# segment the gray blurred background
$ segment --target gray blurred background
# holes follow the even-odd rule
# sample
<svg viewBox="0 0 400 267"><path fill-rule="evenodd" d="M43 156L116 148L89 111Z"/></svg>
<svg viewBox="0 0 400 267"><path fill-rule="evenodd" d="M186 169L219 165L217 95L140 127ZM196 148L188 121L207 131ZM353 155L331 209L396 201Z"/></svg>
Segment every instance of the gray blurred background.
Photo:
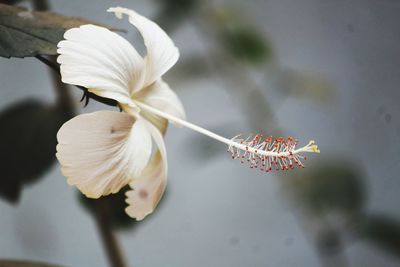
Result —
<svg viewBox="0 0 400 267"><path fill-rule="evenodd" d="M139 1L57 1L50 1L52 10L65 15L82 17L127 30L126 38L143 51L142 41L127 21L121 21L106 12L107 7L121 5L154 19L169 32L181 52L180 61L165 77L171 88L175 90L185 106L188 120L230 138L239 133L278 133L295 136L305 145L310 138L317 141L322 154L307 155L306 168L280 173L260 173L231 159L225 146L189 130L170 126L166 136L169 169L167 194L155 212L142 222L116 231L129 266L238 266L400 266L400 213L398 208L400 187L398 175L400 140L400 107L399 103L400 65L400 2L396 0L302 0L279 0ZM56 162L41 179L24 187L17 205L0 200L0 257L42 261L71 266L108 266L96 225L90 213L83 206L76 189L68 186ZM0 108L5 109L26 98L33 98L48 103L54 102L55 96L49 68L35 59L0 59ZM86 109L80 102L81 92L71 87L77 110L82 113L111 107L91 101ZM25 167L22 163L16 169Z"/></svg>

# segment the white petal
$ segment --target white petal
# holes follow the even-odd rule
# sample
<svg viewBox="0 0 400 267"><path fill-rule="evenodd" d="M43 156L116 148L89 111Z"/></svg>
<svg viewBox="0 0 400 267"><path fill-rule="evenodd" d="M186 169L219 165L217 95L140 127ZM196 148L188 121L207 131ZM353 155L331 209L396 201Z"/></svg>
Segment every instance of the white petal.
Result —
<svg viewBox="0 0 400 267"><path fill-rule="evenodd" d="M132 45L123 38L117 34L112 32L105 28L93 25L83 25L78 28L74 28L67 31L64 35L65 40L58 43L58 48L57 52L60 54L57 60L61 65L62 82L87 87L90 91L100 96L114 99L121 103L127 104L131 103L130 96L132 92L142 87L145 78L144 73L144 61Z"/></svg>
<svg viewBox="0 0 400 267"><path fill-rule="evenodd" d="M152 123L162 134L165 134L168 127L168 120L161 117L153 114L149 112L145 112L142 110L140 114L143 117L148 121Z"/></svg>
<svg viewBox="0 0 400 267"><path fill-rule="evenodd" d="M137 220L142 220L148 215L152 213L157 205L163 194L165 190L166 182L166 174L163 169L163 165L161 157L158 151L154 156L150 164L146 168L143 173L140 179L133 183L132 184L133 190L128 191L126 194L128 206L125 210L128 215L133 218Z"/></svg>
<svg viewBox="0 0 400 267"><path fill-rule="evenodd" d="M140 175L148 163L151 153L152 141L147 125L143 119L135 119L131 116L125 113L109 111L100 111L92 113L80 115L68 121L62 126L57 135L58 142L56 155L61 165L62 172L67 178L68 183L77 186L79 190L87 196L93 198L101 197L99 196L118 192L122 187L130 182L132 177Z"/></svg>
<svg viewBox="0 0 400 267"><path fill-rule="evenodd" d="M139 177L135 178L129 185L134 189L126 193L127 198L126 201L129 205L126 209L126 213L131 217L137 220L141 220L153 212L162 197L165 190L167 179L167 160L165 146L162 135L152 124L147 122L148 129L151 133L153 138L160 149L153 157L151 162Z"/></svg>
<svg viewBox="0 0 400 267"><path fill-rule="evenodd" d="M149 85L158 79L175 64L179 57L179 51L170 38L157 24L132 10L120 7L114 7L107 10L109 12L114 12L117 17L121 19L123 14L126 14L129 18L130 23L134 25L139 31L143 37L147 49L146 66L146 75L145 86Z"/></svg>
<svg viewBox="0 0 400 267"><path fill-rule="evenodd" d="M160 79L154 83L150 86L144 89L133 95L134 99L144 103L173 116L181 119L185 119L185 112L182 104L175 92L171 90L167 83L166 83ZM141 114L154 118L155 116L143 110L142 109ZM161 118L158 119L161 120Z"/></svg>

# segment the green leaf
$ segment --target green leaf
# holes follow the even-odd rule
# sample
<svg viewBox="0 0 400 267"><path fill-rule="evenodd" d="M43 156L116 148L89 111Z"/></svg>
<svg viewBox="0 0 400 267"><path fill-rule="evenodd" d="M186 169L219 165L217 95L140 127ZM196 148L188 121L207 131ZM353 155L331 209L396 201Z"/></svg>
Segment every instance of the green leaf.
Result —
<svg viewBox="0 0 400 267"><path fill-rule="evenodd" d="M58 130L64 122L72 115L67 111L43 104L32 100L28 100L12 106L0 113L0 124L2 128L0 132L0 163L0 196L13 203L17 202L20 196L23 186L33 182L39 178L43 172L47 170L55 158L56 136Z"/></svg>
<svg viewBox="0 0 400 267"><path fill-rule="evenodd" d="M364 238L378 247L400 258L400 222L397 220L382 216L369 216L363 221L358 233Z"/></svg>
<svg viewBox="0 0 400 267"><path fill-rule="evenodd" d="M56 55L57 43L63 39L63 35L66 30L70 28L77 27L83 24L98 24L85 19L74 17L69 17L49 12L28 11L27 9L3 4L0 4L0 56L9 58L12 57L31 57L39 54L44 55Z"/></svg>
<svg viewBox="0 0 400 267"><path fill-rule="evenodd" d="M55 265L44 263L35 262L29 261L13 260L3 259L5 260L0 259L0 267L62 267L59 265Z"/></svg>
<svg viewBox="0 0 400 267"><path fill-rule="evenodd" d="M361 211L364 203L364 189L359 171L351 165L340 160L333 159L325 163L314 163L314 167L309 167L304 170L300 177L293 177L288 183L290 190L294 194L296 201L308 209L318 214L323 215L331 211L352 212L357 213Z"/></svg>

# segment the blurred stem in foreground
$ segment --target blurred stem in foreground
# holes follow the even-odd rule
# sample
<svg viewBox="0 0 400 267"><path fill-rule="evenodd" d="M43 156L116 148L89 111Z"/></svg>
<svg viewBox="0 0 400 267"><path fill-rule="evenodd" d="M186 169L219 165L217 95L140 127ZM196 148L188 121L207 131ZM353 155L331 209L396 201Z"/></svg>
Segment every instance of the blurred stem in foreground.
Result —
<svg viewBox="0 0 400 267"><path fill-rule="evenodd" d="M106 251L110 265L110 266L115 267L126 267L126 264L116 236L114 235L108 214L107 206L105 205L104 201L100 200L95 202L95 218L102 241L103 242L103 246ZM67 86L61 82L61 78L59 73L53 71L55 67L49 66L53 69L50 74L52 78L56 91L57 103L62 108L69 106L73 106L72 99ZM47 11L51 9L47 0L32 0L32 4L34 9L38 11ZM47 62L56 61L56 56L54 56ZM36 57L40 60L45 63L40 57Z"/></svg>
<svg viewBox="0 0 400 267"><path fill-rule="evenodd" d="M104 248L106 250L109 261L112 267L123 267L127 266L121 251L118 240L116 236L113 232L110 220L111 216L108 207L105 202L105 200L100 198L96 201L92 202L94 206L95 215L94 217L96 221L100 235L102 239Z"/></svg>

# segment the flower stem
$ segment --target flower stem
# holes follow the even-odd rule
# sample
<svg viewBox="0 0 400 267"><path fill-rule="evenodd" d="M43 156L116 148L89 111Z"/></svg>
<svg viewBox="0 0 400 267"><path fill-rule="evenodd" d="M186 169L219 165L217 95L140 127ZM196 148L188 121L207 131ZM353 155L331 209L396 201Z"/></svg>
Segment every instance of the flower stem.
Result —
<svg viewBox="0 0 400 267"><path fill-rule="evenodd" d="M112 230L109 218L110 218L109 212L109 208L106 204L104 199L101 198L94 201L93 202L95 213L95 219L102 241L103 246L107 254L110 266L115 267L127 267L122 253L117 239Z"/></svg>

